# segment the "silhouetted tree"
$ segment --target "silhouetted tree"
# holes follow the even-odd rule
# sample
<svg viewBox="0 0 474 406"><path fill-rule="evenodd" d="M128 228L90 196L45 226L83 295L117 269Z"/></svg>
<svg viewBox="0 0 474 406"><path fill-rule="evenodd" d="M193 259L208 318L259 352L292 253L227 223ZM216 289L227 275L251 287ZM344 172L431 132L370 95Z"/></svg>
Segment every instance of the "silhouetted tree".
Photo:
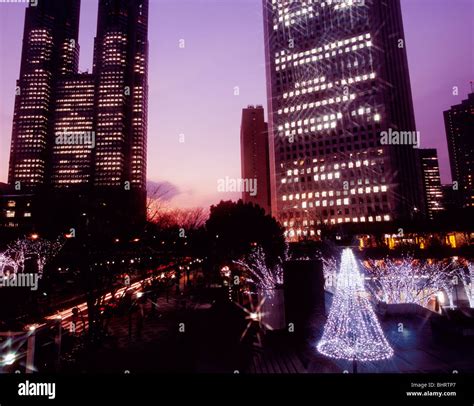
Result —
<svg viewBox="0 0 474 406"><path fill-rule="evenodd" d="M222 201L216 206L211 206L209 219L206 223L206 229L209 235L209 239L211 243L211 252L218 264L227 261L238 258L248 253L251 247L260 246L264 249L267 254L267 259L270 265L274 264L278 261L278 257L283 257L285 250L284 230L281 226L273 217L266 215L263 209L250 203L244 204L241 199L237 202L227 201Z"/></svg>

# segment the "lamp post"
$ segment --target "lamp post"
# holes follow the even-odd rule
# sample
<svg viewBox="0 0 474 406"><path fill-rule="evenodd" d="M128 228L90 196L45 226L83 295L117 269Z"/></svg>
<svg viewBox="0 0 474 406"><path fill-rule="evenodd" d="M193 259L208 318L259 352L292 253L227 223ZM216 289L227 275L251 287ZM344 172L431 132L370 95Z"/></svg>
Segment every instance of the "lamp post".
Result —
<svg viewBox="0 0 474 406"><path fill-rule="evenodd" d="M34 372L34 361L35 351L36 331L36 327L37 326L33 325L29 327L29 329L30 333L28 337L27 346L26 368L26 373L29 374Z"/></svg>
<svg viewBox="0 0 474 406"><path fill-rule="evenodd" d="M58 334L56 338L57 350L56 370L58 373L60 369L61 345L62 345L62 316L58 315L57 319L56 320L58 324Z"/></svg>

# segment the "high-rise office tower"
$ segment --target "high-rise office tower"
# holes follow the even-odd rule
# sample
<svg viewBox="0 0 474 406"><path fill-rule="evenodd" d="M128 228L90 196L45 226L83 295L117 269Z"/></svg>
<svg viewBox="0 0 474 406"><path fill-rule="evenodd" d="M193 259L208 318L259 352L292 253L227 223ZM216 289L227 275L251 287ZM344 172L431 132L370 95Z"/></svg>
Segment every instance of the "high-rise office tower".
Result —
<svg viewBox="0 0 474 406"><path fill-rule="evenodd" d="M474 207L474 93L471 93L466 100L459 104L451 107L451 109L444 112L444 116L453 182L456 182L454 186L458 189L460 196L462 207Z"/></svg>
<svg viewBox="0 0 474 406"><path fill-rule="evenodd" d="M78 41L80 0L43 0L34 5L30 5L26 11L20 72L15 101L9 172L9 182L19 191L36 190L48 182L48 161L54 140L54 127L53 118L56 86L59 80L63 77L77 72L79 50Z"/></svg>
<svg viewBox="0 0 474 406"><path fill-rule="evenodd" d="M245 190L242 194L242 198L245 203L250 202L259 206L265 210L266 214L271 214L270 205L269 154L268 135L268 129L267 124L264 120L264 110L262 106L249 106L242 111L241 135L241 167L242 177L245 182L253 182L254 190Z"/></svg>
<svg viewBox="0 0 474 406"><path fill-rule="evenodd" d="M425 195L425 199L427 207L427 214L432 220L438 212L444 210L443 203L443 192L441 183L438 158L436 149L421 149L418 150L421 162Z"/></svg>
<svg viewBox="0 0 474 406"><path fill-rule="evenodd" d="M272 192L272 211L285 226L289 239L317 233L319 223L335 224L353 222L382 222L411 217L424 208L421 169L413 145L416 140L415 126L401 12L399 0L332 1L298 0L263 0L264 12ZM411 135L403 140L391 138L399 132Z"/></svg>
<svg viewBox="0 0 474 406"><path fill-rule="evenodd" d="M97 141L95 160L94 185L102 187L123 187L128 182L133 190L146 191L146 165L148 85L147 79L148 71L148 0L100 0L99 5L97 32L94 54L94 72L97 81L96 102L96 119Z"/></svg>
<svg viewBox="0 0 474 406"><path fill-rule="evenodd" d="M77 43L80 7L80 0L39 0L37 5L27 7L21 69L15 108L10 167L9 183L20 186L20 190L40 190L46 192L40 200L50 214L65 205L71 206L62 218L64 223L68 212L81 213L99 207L112 216L124 216L132 222L144 220L146 203L146 169L148 73L148 0L100 0L92 73L78 73L79 47ZM80 194L77 200L70 190Z"/></svg>

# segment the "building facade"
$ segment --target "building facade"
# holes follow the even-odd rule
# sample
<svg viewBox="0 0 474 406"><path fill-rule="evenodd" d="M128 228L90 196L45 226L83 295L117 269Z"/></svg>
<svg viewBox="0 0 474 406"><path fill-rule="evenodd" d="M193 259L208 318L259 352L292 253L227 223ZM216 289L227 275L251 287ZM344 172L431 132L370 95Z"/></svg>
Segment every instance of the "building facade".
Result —
<svg viewBox="0 0 474 406"><path fill-rule="evenodd" d="M35 220L35 198L34 194L28 194L24 193L20 194L13 189L10 184L0 183L0 239L4 230L17 229L27 232L32 229L32 226Z"/></svg>
<svg viewBox="0 0 474 406"><path fill-rule="evenodd" d="M409 218L424 208L421 168L414 147L415 142L400 142L400 137L382 137L401 133L416 136L415 125L400 5L398 0L377 1L371 0L359 1L263 0L264 16L272 192L272 212L286 228L288 238L312 236L318 234L318 224L335 224L355 222L386 222L402 218Z"/></svg>
<svg viewBox="0 0 474 406"><path fill-rule="evenodd" d="M79 24L80 0L39 0L37 6L29 5L26 15L21 68L15 107L9 174L9 182L18 191L43 193L44 207L54 212L64 200L74 202L72 191L80 194L87 207L76 207L70 211L85 211L107 206L109 213L116 212L128 218L146 220L146 163L148 84L148 0L99 0L97 31L94 46L93 73L78 73L79 46L77 42Z"/></svg>
<svg viewBox="0 0 474 406"><path fill-rule="evenodd" d="M462 207L474 207L474 93L471 93L466 100L459 104L444 112L444 117L448 146L452 178L455 183L454 186L459 192Z"/></svg>
<svg viewBox="0 0 474 406"><path fill-rule="evenodd" d="M451 212L462 208L462 204L459 191L457 185L451 184L442 185L443 201L443 206L446 211Z"/></svg>
<svg viewBox="0 0 474 406"><path fill-rule="evenodd" d="M436 216L436 214L444 210L443 192L441 184L438 157L436 149L420 149L419 152L423 174L423 179L425 194L425 199L427 207L427 213L429 218L432 219Z"/></svg>
<svg viewBox="0 0 474 406"><path fill-rule="evenodd" d="M72 0L67 2L60 0L43 0L34 5L30 5L26 10L20 71L15 101L9 170L9 184L14 185L16 190L26 192L39 190L49 181L48 174L52 147L54 142L54 116L55 94L58 82L63 78L77 72L79 52L78 38L79 26L80 0Z"/></svg>
<svg viewBox="0 0 474 406"><path fill-rule="evenodd" d="M60 80L57 84L54 117L54 142L52 148L50 174L51 186L56 189L81 189L88 186L91 180L96 139L94 128L94 115L95 83L94 76L89 74L75 74Z"/></svg>
<svg viewBox="0 0 474 406"><path fill-rule="evenodd" d="M265 210L266 214L271 214L270 203L270 182L269 159L268 128L264 118L264 110L262 106L249 106L242 111L241 135L241 165L242 179L245 181L254 181L255 186L254 190L247 190L243 191L242 196L244 203L252 203L259 206Z"/></svg>
<svg viewBox="0 0 474 406"><path fill-rule="evenodd" d="M101 187L116 187L123 188L125 184L138 191L145 191L146 185L147 106L148 100L148 0L99 0L97 35L95 41L93 72L96 78L96 118L97 144L95 158L94 185Z"/></svg>

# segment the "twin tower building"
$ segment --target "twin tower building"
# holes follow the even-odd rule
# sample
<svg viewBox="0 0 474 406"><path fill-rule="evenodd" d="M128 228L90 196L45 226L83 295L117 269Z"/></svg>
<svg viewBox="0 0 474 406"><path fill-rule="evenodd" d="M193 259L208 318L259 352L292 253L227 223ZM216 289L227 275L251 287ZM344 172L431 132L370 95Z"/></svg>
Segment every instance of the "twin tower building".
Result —
<svg viewBox="0 0 474 406"><path fill-rule="evenodd" d="M79 50L78 38L81 0L40 0L26 9L20 76L17 83L9 173L9 183L19 193L31 193L41 197L39 205L46 211L58 214L68 209L72 212L94 210L90 205L101 206L139 220L145 217L146 181L148 70L148 0L99 0L92 73L78 72Z"/></svg>

